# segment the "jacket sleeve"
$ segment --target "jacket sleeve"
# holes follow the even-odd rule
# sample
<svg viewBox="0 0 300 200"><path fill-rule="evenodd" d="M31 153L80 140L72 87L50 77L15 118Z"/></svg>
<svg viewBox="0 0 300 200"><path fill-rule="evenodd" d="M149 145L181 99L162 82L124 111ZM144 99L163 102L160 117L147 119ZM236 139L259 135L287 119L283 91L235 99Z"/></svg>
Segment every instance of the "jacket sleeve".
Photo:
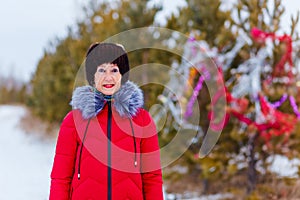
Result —
<svg viewBox="0 0 300 200"><path fill-rule="evenodd" d="M143 138L141 142L141 154L142 172L143 192L144 200L163 200L162 184L163 184L162 180L162 176L160 160L160 152L157 133L156 128L154 122L148 112L144 111L143 120L144 122Z"/></svg>
<svg viewBox="0 0 300 200"><path fill-rule="evenodd" d="M71 183L73 177L77 148L77 135L72 112L69 112L64 119L61 125L57 141L56 148L53 165L51 175L51 182L50 193L49 200L67 200L69 199Z"/></svg>

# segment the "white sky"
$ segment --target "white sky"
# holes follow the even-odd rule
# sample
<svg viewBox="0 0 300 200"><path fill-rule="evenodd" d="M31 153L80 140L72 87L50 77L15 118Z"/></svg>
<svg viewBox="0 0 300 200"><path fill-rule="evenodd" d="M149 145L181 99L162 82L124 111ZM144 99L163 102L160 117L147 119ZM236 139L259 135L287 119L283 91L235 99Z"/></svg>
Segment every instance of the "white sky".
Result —
<svg viewBox="0 0 300 200"><path fill-rule="evenodd" d="M41 57L43 53L43 49L47 46L48 42L58 36L62 37L62 36L66 35L67 26L73 24L77 15L79 14L78 3L74 0L64 0L62 1L46 0L41 1L37 0L28 0L24 1L16 0L1 0L0 15L0 25L1 29L0 44L0 73L7 75L13 73L16 77L21 77L26 80L30 79L30 74L34 72L38 61Z"/></svg>
<svg viewBox="0 0 300 200"><path fill-rule="evenodd" d="M81 13L81 2L85 0L65 0L61 1L53 0L45 0L41 1L37 0L28 0L24 1L16 0L1 0L0 15L0 25L1 29L0 42L0 75L13 75L26 81L30 79L31 74L34 73L37 64L43 53L44 48L57 36L62 37L66 35L67 26L74 25ZM283 4L287 9L282 21L286 22L285 27L289 28L290 18L291 14L295 15L300 9L300 0L282 0ZM175 10L176 10L177 5L185 5L184 0L163 0L163 4L167 10L159 18ZM162 2L159 0L153 0L156 2Z"/></svg>

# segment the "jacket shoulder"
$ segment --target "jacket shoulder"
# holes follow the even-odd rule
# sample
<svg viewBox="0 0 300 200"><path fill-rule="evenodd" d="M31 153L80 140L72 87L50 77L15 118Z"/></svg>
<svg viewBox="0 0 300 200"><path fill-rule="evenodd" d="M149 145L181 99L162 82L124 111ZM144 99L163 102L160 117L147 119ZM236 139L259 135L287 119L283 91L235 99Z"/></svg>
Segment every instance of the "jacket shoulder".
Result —
<svg viewBox="0 0 300 200"><path fill-rule="evenodd" d="M76 138L77 140L77 134L74 117L74 111L72 110L67 113L62 121L60 128L59 135L60 136Z"/></svg>
<svg viewBox="0 0 300 200"><path fill-rule="evenodd" d="M74 109L70 111L65 115L65 116L62 122L64 125L71 126L75 126L75 121L76 123L80 122L85 121L85 120L82 115L82 112L78 109Z"/></svg>
<svg viewBox="0 0 300 200"><path fill-rule="evenodd" d="M61 126L67 126L69 127L74 126L74 121L73 112L72 110L68 112L63 119L62 122Z"/></svg>
<svg viewBox="0 0 300 200"><path fill-rule="evenodd" d="M139 108L139 109L136 116L135 116L133 120L140 124L144 126L151 124L149 123L154 123L154 122L151 115L148 111L143 108Z"/></svg>

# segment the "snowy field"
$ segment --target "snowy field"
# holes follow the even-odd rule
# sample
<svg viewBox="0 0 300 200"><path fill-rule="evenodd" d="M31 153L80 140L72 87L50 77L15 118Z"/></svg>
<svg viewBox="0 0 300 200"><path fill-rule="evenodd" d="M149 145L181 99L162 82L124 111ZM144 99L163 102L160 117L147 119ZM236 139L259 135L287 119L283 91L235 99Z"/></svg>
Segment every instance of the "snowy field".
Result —
<svg viewBox="0 0 300 200"><path fill-rule="evenodd" d="M48 199L50 184L50 175L56 143L55 139L51 140L43 140L38 138L32 134L25 133L20 127L20 121L26 112L25 108L20 106L0 106L0 157L1 161L0 168L0 188L1 193L0 198L2 200L44 200ZM295 177L298 170L297 166L300 165L300 161L298 159L288 160L287 158L280 156L273 156L269 161L273 163L271 170L279 175L284 176ZM226 198L224 197L230 198L231 194L215 194L217 195L212 195L194 198L187 198L190 200L216 200ZM181 199L179 195L169 194L165 194L166 200Z"/></svg>
<svg viewBox="0 0 300 200"><path fill-rule="evenodd" d="M1 200L44 200L48 199L50 184L50 173L55 147L55 141L46 141L36 138L29 134L26 134L20 129L19 124L21 118L26 112L23 107L15 106L0 106L0 157L1 161L0 170L0 176Z"/></svg>

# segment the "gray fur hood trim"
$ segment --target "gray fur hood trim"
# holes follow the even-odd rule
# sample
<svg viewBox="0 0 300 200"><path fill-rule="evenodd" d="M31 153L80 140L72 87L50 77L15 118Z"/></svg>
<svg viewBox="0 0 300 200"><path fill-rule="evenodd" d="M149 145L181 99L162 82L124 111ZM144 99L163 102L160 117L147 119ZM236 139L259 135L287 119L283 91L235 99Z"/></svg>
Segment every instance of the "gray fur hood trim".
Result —
<svg viewBox="0 0 300 200"><path fill-rule="evenodd" d="M141 90L137 85L130 81L128 81L122 85L120 89L113 95L113 105L118 113L123 117L129 117L131 118L135 116L140 108L142 108L144 103L143 94ZM103 108L106 102L103 94L95 91L95 89L91 86L83 86L75 89L73 93L72 99L70 103L73 109L77 109L80 110L84 119L89 119L95 117Z"/></svg>

